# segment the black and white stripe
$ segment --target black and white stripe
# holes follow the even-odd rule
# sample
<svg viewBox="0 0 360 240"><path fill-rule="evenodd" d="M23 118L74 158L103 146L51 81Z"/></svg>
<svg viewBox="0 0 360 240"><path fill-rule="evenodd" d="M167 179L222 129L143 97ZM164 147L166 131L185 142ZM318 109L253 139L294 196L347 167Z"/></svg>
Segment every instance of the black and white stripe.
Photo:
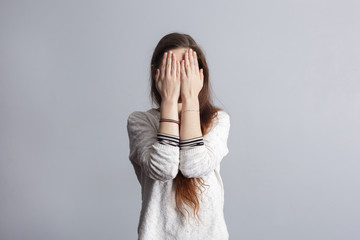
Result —
<svg viewBox="0 0 360 240"><path fill-rule="evenodd" d="M162 133L157 133L157 138L158 142L164 145L170 145L178 147L180 146L180 137L175 135L168 134Z"/></svg>
<svg viewBox="0 0 360 240"><path fill-rule="evenodd" d="M179 145L181 150L194 148L195 147L204 145L203 135L199 137L193 138L185 140L180 140L180 144Z"/></svg>

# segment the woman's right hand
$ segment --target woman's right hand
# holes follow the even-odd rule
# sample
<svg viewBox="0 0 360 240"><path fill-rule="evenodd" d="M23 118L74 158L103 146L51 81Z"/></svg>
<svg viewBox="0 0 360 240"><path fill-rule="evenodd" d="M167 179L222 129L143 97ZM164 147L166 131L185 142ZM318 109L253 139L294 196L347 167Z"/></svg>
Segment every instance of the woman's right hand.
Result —
<svg viewBox="0 0 360 240"><path fill-rule="evenodd" d="M175 101L177 104L180 94L180 62L176 60L176 55L170 51L164 53L160 69L156 69L156 74L155 78L156 84L157 89L161 95L162 101Z"/></svg>

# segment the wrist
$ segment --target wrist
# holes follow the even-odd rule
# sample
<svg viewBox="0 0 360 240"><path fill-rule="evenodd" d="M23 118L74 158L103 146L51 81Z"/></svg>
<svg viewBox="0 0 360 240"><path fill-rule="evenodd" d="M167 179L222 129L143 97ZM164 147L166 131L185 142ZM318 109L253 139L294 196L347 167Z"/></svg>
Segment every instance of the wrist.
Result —
<svg viewBox="0 0 360 240"><path fill-rule="evenodd" d="M181 112L182 114L186 112L199 112L200 110L199 103L200 102L196 99L189 100L188 98L188 100L183 102Z"/></svg>
<svg viewBox="0 0 360 240"><path fill-rule="evenodd" d="M161 118L168 118L176 120L178 119L178 105L176 101L170 100L163 100L161 103L160 110L160 114Z"/></svg>
<svg viewBox="0 0 360 240"><path fill-rule="evenodd" d="M184 106L193 107L197 107L198 109L199 105L199 99L196 97L184 97L186 98L182 98L182 104L184 108Z"/></svg>
<svg viewBox="0 0 360 240"><path fill-rule="evenodd" d="M177 106L177 100L169 99L165 99L161 101L161 106Z"/></svg>

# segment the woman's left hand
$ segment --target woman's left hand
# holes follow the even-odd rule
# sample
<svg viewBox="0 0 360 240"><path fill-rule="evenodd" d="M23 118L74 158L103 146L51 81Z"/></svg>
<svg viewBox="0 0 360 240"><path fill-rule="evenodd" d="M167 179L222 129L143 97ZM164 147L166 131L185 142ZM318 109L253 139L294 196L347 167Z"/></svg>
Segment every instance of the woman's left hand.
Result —
<svg viewBox="0 0 360 240"><path fill-rule="evenodd" d="M203 81L204 77L203 73L203 69L199 69L198 61L196 52L189 48L185 53L185 59L181 61L180 72L180 92L182 101L189 99L198 99L199 93L203 86Z"/></svg>

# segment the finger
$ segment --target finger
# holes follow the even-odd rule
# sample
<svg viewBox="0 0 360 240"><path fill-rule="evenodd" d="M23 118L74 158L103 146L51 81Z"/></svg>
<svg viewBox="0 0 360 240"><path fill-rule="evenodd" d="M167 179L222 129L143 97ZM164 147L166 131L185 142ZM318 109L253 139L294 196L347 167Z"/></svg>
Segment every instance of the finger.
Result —
<svg viewBox="0 0 360 240"><path fill-rule="evenodd" d="M204 79L203 68L202 67L201 71L200 77L201 75L201 81L205 80Z"/></svg>
<svg viewBox="0 0 360 240"><path fill-rule="evenodd" d="M166 58L167 60L167 52L165 52L163 56L162 62L161 65L161 78L163 79L165 76Z"/></svg>
<svg viewBox="0 0 360 240"><path fill-rule="evenodd" d="M180 79L180 61L176 61L176 78L179 79Z"/></svg>
<svg viewBox="0 0 360 240"><path fill-rule="evenodd" d="M172 52L170 51L168 55L167 62L166 71L166 73L169 77L171 74L171 66L172 58L171 60L172 56Z"/></svg>
<svg viewBox="0 0 360 240"><path fill-rule="evenodd" d="M156 69L156 71L155 80L158 81L160 71L158 70L160 69Z"/></svg>
<svg viewBox="0 0 360 240"><path fill-rule="evenodd" d="M185 65L185 60L182 60L181 63L181 70L180 68L181 75L186 76Z"/></svg>
<svg viewBox="0 0 360 240"><path fill-rule="evenodd" d="M195 68L196 70L199 69L198 60L196 51L194 51L194 56Z"/></svg>
<svg viewBox="0 0 360 240"><path fill-rule="evenodd" d="M156 85L156 89L160 92L162 87L161 86L161 81L159 81L160 71L160 69L155 70L157 71L156 74L156 78L155 76L156 82L155 80L156 84L154 85Z"/></svg>
<svg viewBox="0 0 360 240"><path fill-rule="evenodd" d="M186 74L189 75L190 73L190 64L188 51L186 51L185 56L185 61L184 66L185 64L184 68L185 66Z"/></svg>
<svg viewBox="0 0 360 240"><path fill-rule="evenodd" d="M190 47L189 53L190 67L192 71L194 67L194 64L193 51Z"/></svg>
<svg viewBox="0 0 360 240"><path fill-rule="evenodd" d="M177 55L173 54L172 64L172 68L171 75L175 75L176 77L176 56Z"/></svg>

